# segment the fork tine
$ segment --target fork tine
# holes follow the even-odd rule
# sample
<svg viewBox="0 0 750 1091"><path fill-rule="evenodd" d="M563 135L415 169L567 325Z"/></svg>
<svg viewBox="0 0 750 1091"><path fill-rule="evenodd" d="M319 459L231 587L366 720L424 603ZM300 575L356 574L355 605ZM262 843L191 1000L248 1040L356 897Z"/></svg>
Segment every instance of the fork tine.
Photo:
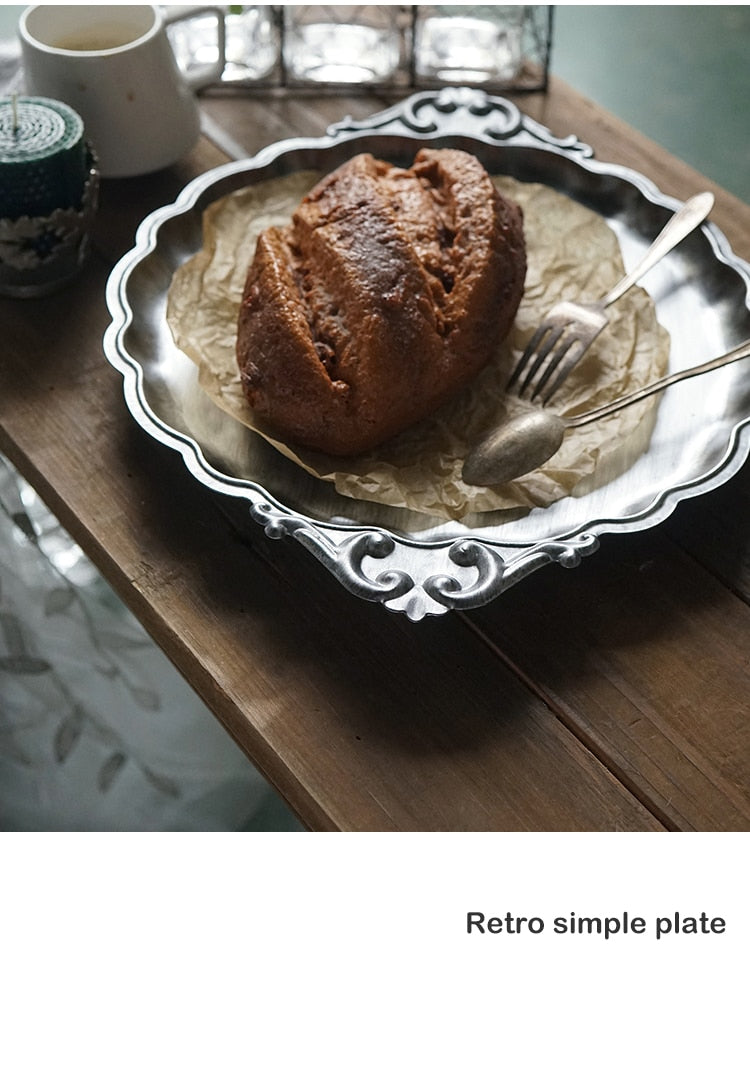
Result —
<svg viewBox="0 0 750 1091"><path fill-rule="evenodd" d="M553 382L542 399L542 405L546 405L588 349L589 342L582 342L574 338L569 338L566 349L567 357L562 365L558 367L556 373L552 364L545 375L536 388L533 397L538 397L549 379L554 374ZM557 361L553 361L553 364L558 363L564 358L566 352L562 352Z"/></svg>
<svg viewBox="0 0 750 1091"><path fill-rule="evenodd" d="M542 402L547 402L562 383L583 354L587 346L587 342L582 342L578 334L573 333L558 341L556 349L535 387L531 395L531 400L538 398L552 379L552 385Z"/></svg>
<svg viewBox="0 0 750 1091"><path fill-rule="evenodd" d="M524 370L539 343L549 330L549 324L541 324L536 329L532 335L516 365L507 383L506 389L509 389L520 380Z"/></svg>
<svg viewBox="0 0 750 1091"><path fill-rule="evenodd" d="M506 389L510 390L514 385L519 384L518 395L522 395L536 374L559 337L561 332L561 327L550 323L542 325L537 329L528 343L509 380Z"/></svg>
<svg viewBox="0 0 750 1091"><path fill-rule="evenodd" d="M581 329L580 327L574 330L558 350L535 389L531 399L537 398L552 377L553 381L541 402L545 406L591 346L606 325L603 321L597 328Z"/></svg>

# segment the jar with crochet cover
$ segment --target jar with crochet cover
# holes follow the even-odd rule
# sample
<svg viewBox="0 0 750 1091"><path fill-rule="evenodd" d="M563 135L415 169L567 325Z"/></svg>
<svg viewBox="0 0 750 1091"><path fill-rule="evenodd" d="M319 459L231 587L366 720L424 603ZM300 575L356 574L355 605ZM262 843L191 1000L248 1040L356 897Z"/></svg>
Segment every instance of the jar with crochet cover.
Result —
<svg viewBox="0 0 750 1091"><path fill-rule="evenodd" d="M82 120L76 112L64 103L40 97L14 95L0 100L0 294L20 297L44 295L67 283L79 270L85 259L98 196L98 173L95 154L86 139Z"/></svg>

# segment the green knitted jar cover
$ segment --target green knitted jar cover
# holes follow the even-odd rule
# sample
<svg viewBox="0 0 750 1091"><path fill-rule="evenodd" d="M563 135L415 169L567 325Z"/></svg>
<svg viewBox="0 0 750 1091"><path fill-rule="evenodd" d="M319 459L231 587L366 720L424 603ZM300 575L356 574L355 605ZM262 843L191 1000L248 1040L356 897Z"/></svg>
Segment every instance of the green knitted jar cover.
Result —
<svg viewBox="0 0 750 1091"><path fill-rule="evenodd" d="M0 99L0 218L17 219L23 215L34 216L47 215L57 208L77 208L81 202L87 171L83 123L78 114L65 104L49 99L20 96Z"/></svg>

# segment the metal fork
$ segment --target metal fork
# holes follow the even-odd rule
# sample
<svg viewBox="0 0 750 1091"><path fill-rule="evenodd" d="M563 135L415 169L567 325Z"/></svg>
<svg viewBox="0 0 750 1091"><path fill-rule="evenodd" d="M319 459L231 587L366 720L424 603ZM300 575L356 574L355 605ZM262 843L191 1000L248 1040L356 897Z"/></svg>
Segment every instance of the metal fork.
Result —
<svg viewBox="0 0 750 1091"><path fill-rule="evenodd" d="M609 293L596 303L560 302L552 307L529 341L508 382L507 390L517 386L517 394L522 397L541 369L541 374L529 397L532 401L546 391L543 404L549 400L607 324L606 309L627 291L664 256L706 219L714 203L714 194L705 191L690 198L672 217L633 270L621 279Z"/></svg>

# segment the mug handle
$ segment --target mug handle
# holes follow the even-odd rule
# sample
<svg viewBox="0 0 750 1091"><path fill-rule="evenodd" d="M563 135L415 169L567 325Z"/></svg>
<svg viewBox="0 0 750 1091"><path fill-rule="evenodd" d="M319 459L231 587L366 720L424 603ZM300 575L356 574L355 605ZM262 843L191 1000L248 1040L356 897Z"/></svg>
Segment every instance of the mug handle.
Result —
<svg viewBox="0 0 750 1091"><path fill-rule="evenodd" d="M225 48L226 38L224 12L219 6L177 6L170 9L162 9L164 27L168 26L181 21L186 21L201 15L214 14L217 20L217 35L218 57L215 63L201 66L198 70L191 74L183 73L183 77L191 89L197 91L209 85L220 81L226 64Z"/></svg>

